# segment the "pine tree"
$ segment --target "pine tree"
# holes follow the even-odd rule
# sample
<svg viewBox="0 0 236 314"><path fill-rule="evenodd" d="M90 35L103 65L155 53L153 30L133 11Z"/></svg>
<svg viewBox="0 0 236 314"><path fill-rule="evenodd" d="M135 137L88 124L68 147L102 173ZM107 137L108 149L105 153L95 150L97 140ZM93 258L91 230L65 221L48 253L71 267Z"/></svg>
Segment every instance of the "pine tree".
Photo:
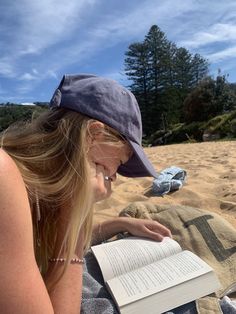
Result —
<svg viewBox="0 0 236 314"><path fill-rule="evenodd" d="M208 71L208 62L198 54L193 55L185 48L179 48L173 43L167 40L165 33L161 31L157 25L153 25L145 37L143 42L131 44L126 54L125 63L125 71L131 83L130 87L138 99L142 114L143 120L144 132L148 135L163 127L163 115L168 123L176 123L182 121L184 116L184 111L183 104L184 100L188 94L206 75Z"/></svg>
<svg viewBox="0 0 236 314"><path fill-rule="evenodd" d="M169 68L171 61L168 53L169 51L170 43L167 39L164 33L160 29L157 25L153 25L146 36L144 42L147 48L148 52L148 73L147 77L149 84L150 89L148 93L149 101L149 105L146 114L149 116L147 129L149 129L147 133L151 133L157 129L162 127L162 123L163 119L161 118L166 106L165 99L163 96L169 82Z"/></svg>
<svg viewBox="0 0 236 314"><path fill-rule="evenodd" d="M146 36L144 41L147 47L148 51L148 59L150 71L149 72L149 78L151 85L153 91L157 94L164 88L163 79L165 75L167 60L166 60L169 43L164 33L160 29L157 25L153 25Z"/></svg>
<svg viewBox="0 0 236 314"><path fill-rule="evenodd" d="M225 75L221 75L221 71L219 69L218 74L218 75L215 82L215 98L214 100L216 104L217 109L219 113L224 112L226 112L234 109L236 105L236 95L230 87L230 85L227 80L227 76Z"/></svg>
<svg viewBox="0 0 236 314"><path fill-rule="evenodd" d="M191 83L192 87L196 87L199 83L202 80L207 77L208 73L208 69L209 65L207 60L198 54L195 54L192 59L191 64L192 62L192 81Z"/></svg>
<svg viewBox="0 0 236 314"><path fill-rule="evenodd" d="M150 88L148 84L149 84L148 75L148 53L147 46L143 43L134 43L129 46L129 50L124 54L126 55L125 62L125 69L128 79L132 81L130 87L132 91L135 95L139 103L142 117L145 122L148 118L147 111L149 104L148 92Z"/></svg>

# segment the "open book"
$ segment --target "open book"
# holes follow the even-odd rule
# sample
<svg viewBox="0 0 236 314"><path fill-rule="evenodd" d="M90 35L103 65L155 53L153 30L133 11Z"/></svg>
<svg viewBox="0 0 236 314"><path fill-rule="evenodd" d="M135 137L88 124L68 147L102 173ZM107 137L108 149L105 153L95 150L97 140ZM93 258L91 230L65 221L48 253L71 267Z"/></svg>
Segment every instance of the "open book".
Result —
<svg viewBox="0 0 236 314"><path fill-rule="evenodd" d="M98 262L102 272L105 283L115 302L120 313L144 313L153 314L162 313L176 307L212 293L218 290L220 286L219 282L211 267L196 255L189 251L183 251L178 243L170 238L164 238L162 242L157 242L142 238L130 237L123 239L94 246L93 245L92 250Z"/></svg>

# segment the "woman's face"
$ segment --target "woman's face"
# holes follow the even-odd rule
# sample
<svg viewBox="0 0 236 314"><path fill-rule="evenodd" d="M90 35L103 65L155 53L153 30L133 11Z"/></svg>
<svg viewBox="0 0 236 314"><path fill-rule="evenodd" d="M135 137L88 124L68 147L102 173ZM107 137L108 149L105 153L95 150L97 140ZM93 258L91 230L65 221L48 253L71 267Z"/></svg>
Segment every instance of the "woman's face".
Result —
<svg viewBox="0 0 236 314"><path fill-rule="evenodd" d="M128 144L123 143L117 146L114 144L104 142L103 134L101 132L98 137L95 138L89 146L88 156L91 172L92 184L94 191L95 198L95 202L106 198L110 196L111 192L111 185L116 179L116 175L118 167L122 164L127 162L130 158L132 154L132 151ZM105 177L109 177L110 179L106 181Z"/></svg>

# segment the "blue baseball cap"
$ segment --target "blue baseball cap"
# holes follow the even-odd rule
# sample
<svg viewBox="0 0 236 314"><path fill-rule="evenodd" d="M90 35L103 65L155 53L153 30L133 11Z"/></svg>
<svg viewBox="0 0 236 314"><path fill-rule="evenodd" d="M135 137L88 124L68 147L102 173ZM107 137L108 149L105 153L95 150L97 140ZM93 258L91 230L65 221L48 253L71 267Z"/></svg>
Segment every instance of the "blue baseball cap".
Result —
<svg viewBox="0 0 236 314"><path fill-rule="evenodd" d="M142 147L142 123L140 110L135 96L128 90L113 80L89 74L76 74L74 75L64 75L49 104L50 108L64 108L75 111L100 121L117 131L124 137L133 149L133 154L127 162L119 167L117 172L122 175L128 177L142 177L149 176L156 177L158 176L153 166L147 157Z"/></svg>

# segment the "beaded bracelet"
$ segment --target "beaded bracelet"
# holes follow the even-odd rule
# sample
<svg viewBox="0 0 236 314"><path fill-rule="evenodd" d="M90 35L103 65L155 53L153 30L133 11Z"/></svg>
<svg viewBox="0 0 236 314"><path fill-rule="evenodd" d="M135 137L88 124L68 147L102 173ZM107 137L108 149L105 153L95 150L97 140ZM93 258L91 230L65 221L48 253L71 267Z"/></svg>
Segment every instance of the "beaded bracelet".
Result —
<svg viewBox="0 0 236 314"><path fill-rule="evenodd" d="M84 264L84 259L76 258L72 258L70 261L71 264ZM67 261L66 258L51 258L50 257L49 262L56 262L63 263Z"/></svg>

